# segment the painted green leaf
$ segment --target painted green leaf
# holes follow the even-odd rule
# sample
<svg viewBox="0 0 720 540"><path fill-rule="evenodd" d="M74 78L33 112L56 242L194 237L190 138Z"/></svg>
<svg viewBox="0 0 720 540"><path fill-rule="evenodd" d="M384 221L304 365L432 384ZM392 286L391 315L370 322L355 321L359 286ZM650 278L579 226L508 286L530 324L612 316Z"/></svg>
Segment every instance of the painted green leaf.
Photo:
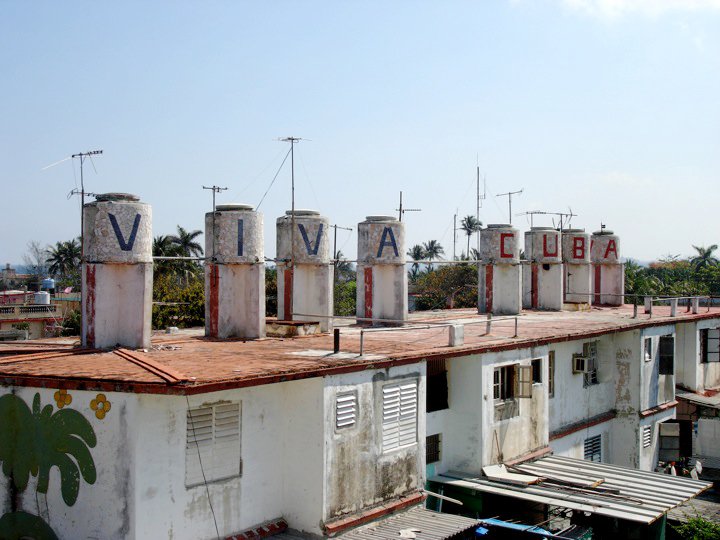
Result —
<svg viewBox="0 0 720 540"><path fill-rule="evenodd" d="M3 473L11 479L17 489L21 491L26 488L30 474L36 475L38 470L38 464L35 425L35 418L26 403L20 398L13 394L7 394L0 397L0 459Z"/></svg>
<svg viewBox="0 0 720 540"><path fill-rule="evenodd" d="M0 517L0 540L58 540L57 536L52 529L43 519L38 516L21 511L7 513Z"/></svg>

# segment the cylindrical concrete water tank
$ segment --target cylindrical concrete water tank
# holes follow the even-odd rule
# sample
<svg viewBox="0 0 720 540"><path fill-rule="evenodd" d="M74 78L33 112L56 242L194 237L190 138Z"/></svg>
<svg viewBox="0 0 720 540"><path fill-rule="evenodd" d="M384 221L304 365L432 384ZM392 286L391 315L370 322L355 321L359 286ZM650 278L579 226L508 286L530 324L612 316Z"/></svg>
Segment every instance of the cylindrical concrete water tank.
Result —
<svg viewBox="0 0 720 540"><path fill-rule="evenodd" d="M205 252L212 262L223 264L252 264L264 261L263 215L254 211L253 205L237 204L216 205L216 211L205 213Z"/></svg>
<svg viewBox="0 0 720 540"><path fill-rule="evenodd" d="M139 201L137 196L124 193L109 193L96 195L96 201L85 204L84 211L84 256L86 261L92 263L152 263L152 211L150 205Z"/></svg>
<svg viewBox="0 0 720 540"><path fill-rule="evenodd" d="M44 291L34 293L34 303L37 305L50 305L50 293Z"/></svg>
<svg viewBox="0 0 720 540"><path fill-rule="evenodd" d="M286 211L286 215L277 219L277 259L289 261L293 258L295 264L328 264L331 257L329 243L329 220L318 212L313 210L294 210L295 231L294 238L292 231L293 211Z"/></svg>
<svg viewBox="0 0 720 540"><path fill-rule="evenodd" d="M392 216L367 216L366 220L358 224L358 263L370 265L385 264L405 264L405 225Z"/></svg>
<svg viewBox="0 0 720 540"><path fill-rule="evenodd" d="M562 236L562 253L563 261L572 264L587 264L591 262L590 253L590 234L585 232L584 229L568 229L563 231Z"/></svg>
<svg viewBox="0 0 720 540"><path fill-rule="evenodd" d="M543 264L548 263L561 263L561 245L560 232L551 227L532 227L530 231L525 232L525 257L530 261Z"/></svg>
<svg viewBox="0 0 720 540"><path fill-rule="evenodd" d="M594 232L592 236L591 246L591 259L593 263L608 264L620 263L620 250L619 237L609 230L603 229L603 230Z"/></svg>
<svg viewBox="0 0 720 540"><path fill-rule="evenodd" d="M520 251L519 230L508 224L490 224L485 229L480 230L480 252L483 262L505 263L516 264L520 262Z"/></svg>

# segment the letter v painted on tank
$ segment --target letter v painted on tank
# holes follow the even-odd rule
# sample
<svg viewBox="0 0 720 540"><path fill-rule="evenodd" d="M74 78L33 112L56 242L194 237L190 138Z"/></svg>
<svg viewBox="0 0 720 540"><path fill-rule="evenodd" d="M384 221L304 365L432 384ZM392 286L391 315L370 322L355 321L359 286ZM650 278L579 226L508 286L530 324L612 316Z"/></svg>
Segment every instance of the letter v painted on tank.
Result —
<svg viewBox="0 0 720 540"><path fill-rule="evenodd" d="M382 257L382 253L385 246L389 246L393 248L395 258L399 256L399 255L395 238L393 231L391 227L385 227L382 234L377 254L377 258ZM390 240L388 242L387 237L389 236Z"/></svg>
<svg viewBox="0 0 720 540"><path fill-rule="evenodd" d="M314 256L318 254L318 251L323 232L323 224L321 223L319 224L317 233L314 245L314 248L311 244L306 230L304 224L298 222L298 226L308 254Z"/></svg>
<svg viewBox="0 0 720 540"><path fill-rule="evenodd" d="M115 235L118 241L119 246L122 251L132 251L135 241L141 219L141 216L138 212L135 216L131 232L127 241L125 239L115 215L110 212L108 215Z"/></svg>

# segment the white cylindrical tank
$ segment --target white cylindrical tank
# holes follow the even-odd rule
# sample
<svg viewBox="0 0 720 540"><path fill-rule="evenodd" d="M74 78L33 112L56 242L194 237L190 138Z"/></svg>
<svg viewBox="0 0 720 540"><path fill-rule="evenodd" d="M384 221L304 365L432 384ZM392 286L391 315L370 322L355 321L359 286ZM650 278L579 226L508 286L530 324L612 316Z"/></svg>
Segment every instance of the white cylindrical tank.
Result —
<svg viewBox="0 0 720 540"><path fill-rule="evenodd" d="M383 321L396 321L401 322L407 320L408 305L407 284L407 273L405 267L405 233L404 224L392 216L368 216L365 221L358 224L358 247L356 313L359 319L369 319L382 320L376 324L384 324Z"/></svg>
<svg viewBox="0 0 720 540"><path fill-rule="evenodd" d="M250 205L240 204L216 205L216 211L205 214L205 245L206 255L209 259L205 266L205 335L216 338L236 338L252 339L265 336L265 282L263 216Z"/></svg>
<svg viewBox="0 0 720 540"><path fill-rule="evenodd" d="M263 215L255 211L253 205L239 204L216 205L216 212L208 212L205 216L205 254L211 261L223 264L252 264L264 261Z"/></svg>
<svg viewBox="0 0 720 540"><path fill-rule="evenodd" d="M37 305L50 305L50 293L44 291L34 293L34 303Z"/></svg>
<svg viewBox="0 0 720 540"><path fill-rule="evenodd" d="M294 210L277 219L277 265L278 319L282 321L295 321L318 322L322 331L329 331L332 327L333 301L333 274L330 262L329 227L329 220L313 210Z"/></svg>
<svg viewBox="0 0 720 540"><path fill-rule="evenodd" d="M83 345L92 348L106 348L118 345L130 348L150 348L153 273L152 244L152 214L150 205L142 202L134 195L122 193L109 193L96 196L96 200L84 205L84 258L82 273L82 306L83 312L82 333Z"/></svg>
<svg viewBox="0 0 720 540"><path fill-rule="evenodd" d="M593 264L592 286L593 294L593 305L610 305L615 306L624 304L624 267L620 259L620 248L619 237L609 230L602 229L593 233L591 243L591 260Z"/></svg>
<svg viewBox="0 0 720 540"><path fill-rule="evenodd" d="M586 233L583 229L568 229L563 231L562 236L562 256L564 262L572 264L589 264L591 260L590 255L590 234Z"/></svg>
<svg viewBox="0 0 720 540"><path fill-rule="evenodd" d="M619 242L619 237L609 230L603 229L603 230L594 232L592 236L591 247L591 258L593 263L610 264L620 263Z"/></svg>
<svg viewBox="0 0 720 540"><path fill-rule="evenodd" d="M559 263L562 261L560 232L550 227L532 227L530 231L525 232L525 256L527 260L541 264L548 263Z"/></svg>
<svg viewBox="0 0 720 540"><path fill-rule="evenodd" d="M520 260L520 250L519 231L511 225L505 224L490 224L485 229L480 230L480 252L482 260L487 263L491 262L498 263L517 264Z"/></svg>
<svg viewBox="0 0 720 540"><path fill-rule="evenodd" d="M277 259L289 261L293 257L296 264L328 264L331 258L329 242L329 220L318 212L313 210L294 210L294 216L295 228L294 239L292 231L293 212L287 210L286 215L277 219ZM290 248L294 241L294 249Z"/></svg>

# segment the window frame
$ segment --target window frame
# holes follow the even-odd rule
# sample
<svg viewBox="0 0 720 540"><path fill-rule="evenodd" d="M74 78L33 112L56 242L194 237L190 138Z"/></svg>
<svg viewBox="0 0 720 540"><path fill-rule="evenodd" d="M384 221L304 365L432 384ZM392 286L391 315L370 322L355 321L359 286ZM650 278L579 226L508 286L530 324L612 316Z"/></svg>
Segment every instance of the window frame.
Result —
<svg viewBox="0 0 720 540"><path fill-rule="evenodd" d="M555 351L553 350L548 352L548 396L553 399L555 392Z"/></svg>
<svg viewBox="0 0 720 540"><path fill-rule="evenodd" d="M449 394L448 373L446 359L428 359L426 363L426 413L449 409Z"/></svg>
<svg viewBox="0 0 720 540"><path fill-rule="evenodd" d="M658 357L658 375L675 375L675 339L674 335L664 335L659 338Z"/></svg>
<svg viewBox="0 0 720 540"><path fill-rule="evenodd" d="M542 384L543 380L542 379L542 358L535 358L537 359L532 359L531 363L532 369L532 380L533 384Z"/></svg>
<svg viewBox="0 0 720 540"><path fill-rule="evenodd" d="M389 382L381 386L381 402L382 412L381 433L381 449L383 454L410 447L418 443L418 411L419 383L418 379L407 379L400 382Z"/></svg>
<svg viewBox="0 0 720 540"><path fill-rule="evenodd" d="M335 432L341 432L356 427L358 423L358 418L359 412L357 391L348 391L346 392L339 392L335 397L335 406L334 410L335 420Z"/></svg>
<svg viewBox="0 0 720 540"><path fill-rule="evenodd" d="M426 465L440 462L442 458L442 433L435 434L426 436Z"/></svg>
<svg viewBox="0 0 720 540"><path fill-rule="evenodd" d="M587 461L602 463L602 433L601 433L594 436L585 438L583 442L584 448L583 459Z"/></svg>
<svg viewBox="0 0 720 540"><path fill-rule="evenodd" d="M598 341L583 342L583 356L587 358L587 371L583 375L583 387L585 388L599 384L598 373Z"/></svg>

